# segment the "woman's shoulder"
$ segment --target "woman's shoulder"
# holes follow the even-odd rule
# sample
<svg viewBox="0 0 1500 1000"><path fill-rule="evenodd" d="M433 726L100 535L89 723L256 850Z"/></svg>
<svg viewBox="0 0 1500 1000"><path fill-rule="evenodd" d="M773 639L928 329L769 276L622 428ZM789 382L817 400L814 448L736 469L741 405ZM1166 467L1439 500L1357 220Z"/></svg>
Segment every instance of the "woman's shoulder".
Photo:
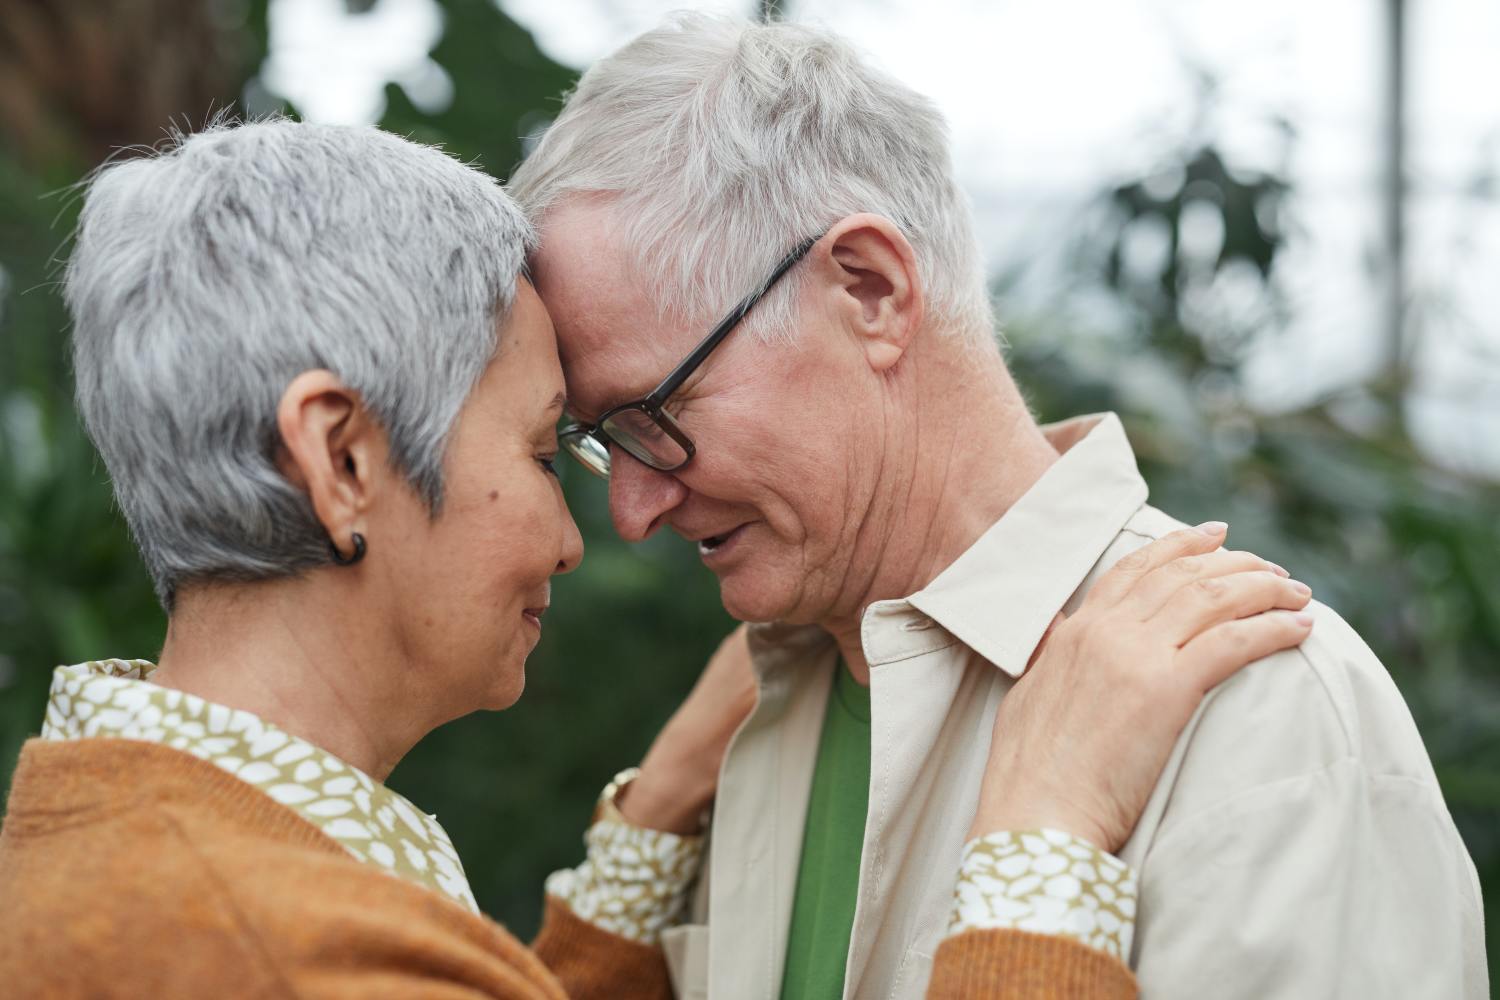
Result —
<svg viewBox="0 0 1500 1000"><path fill-rule="evenodd" d="M146 978L130 984L130 995L193 995L192 985L236 981L241 995L298 993L298 985L318 981L317 996L380 995L442 981L473 995L560 996L542 964L504 929L432 891L361 863L294 813L215 766L163 746L120 740L28 743L18 766L0 849L0 920L27 931L0 944L0 972L50 977L41 989L80 995L119 976Z"/></svg>
<svg viewBox="0 0 1500 1000"><path fill-rule="evenodd" d="M199 762L168 748L123 740L31 741L24 748L14 773L0 844L0 920L13 931L0 937L0 980L21 986L19 995L193 995L193 986L232 976L241 995L284 994L277 970L262 959L255 935L233 905L230 888L202 848L211 829L233 827L215 814L215 783L197 782L199 803L188 790Z"/></svg>

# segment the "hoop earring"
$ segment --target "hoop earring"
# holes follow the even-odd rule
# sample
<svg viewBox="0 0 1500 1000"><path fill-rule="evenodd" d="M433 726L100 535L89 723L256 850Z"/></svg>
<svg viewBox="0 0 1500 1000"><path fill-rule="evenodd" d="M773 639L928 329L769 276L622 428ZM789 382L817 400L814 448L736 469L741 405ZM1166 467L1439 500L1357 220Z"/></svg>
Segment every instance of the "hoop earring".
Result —
<svg viewBox="0 0 1500 1000"><path fill-rule="evenodd" d="M329 543L334 563L340 566L351 566L361 561L366 553L366 543L362 534L356 532L352 534L353 553L347 557L342 554L331 538Z"/></svg>

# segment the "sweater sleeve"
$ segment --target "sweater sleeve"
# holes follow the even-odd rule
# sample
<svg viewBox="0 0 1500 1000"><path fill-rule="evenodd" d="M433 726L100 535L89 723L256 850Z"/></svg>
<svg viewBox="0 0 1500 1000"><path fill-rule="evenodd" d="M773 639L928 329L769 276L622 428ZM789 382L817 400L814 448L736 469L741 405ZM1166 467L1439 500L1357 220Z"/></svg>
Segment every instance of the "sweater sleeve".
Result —
<svg viewBox="0 0 1500 1000"><path fill-rule="evenodd" d="M664 954L660 946L646 944L605 930L573 913L566 904L549 895L547 900L543 925L532 946L534 952L561 984L570 1000L671 1000L673 995Z"/></svg>
<svg viewBox="0 0 1500 1000"><path fill-rule="evenodd" d="M1100 950L1068 937L1009 929L969 930L946 938L938 949L927 995L928 1000L1137 1000L1138 992L1134 977L1124 963Z"/></svg>
<svg viewBox="0 0 1500 1000"><path fill-rule="evenodd" d="M595 820L585 834L586 856L579 866L553 873L546 881L544 922L532 949L558 979L572 1000L603 998L627 1000L671 1000L673 994L667 963L659 943L661 930L675 922L686 907L687 896L698 875L703 853L702 836L685 837L632 825L615 809L608 787L600 797Z"/></svg>

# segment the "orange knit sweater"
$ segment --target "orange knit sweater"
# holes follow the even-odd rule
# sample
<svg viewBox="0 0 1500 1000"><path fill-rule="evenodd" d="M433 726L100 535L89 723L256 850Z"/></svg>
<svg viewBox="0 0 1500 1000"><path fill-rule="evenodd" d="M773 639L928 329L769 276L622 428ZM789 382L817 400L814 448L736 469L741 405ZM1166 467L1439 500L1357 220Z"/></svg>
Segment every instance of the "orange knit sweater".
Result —
<svg viewBox="0 0 1500 1000"><path fill-rule="evenodd" d="M549 899L542 931L530 951L501 927L428 890L362 864L295 813L210 763L160 745L120 740L27 743L15 773L0 843L0 989L5 997L312 998L429 997L442 1000L672 997L661 950L599 930ZM988 930L952 938L940 948L930 997L1134 998L1134 981L1122 964L1067 939Z"/></svg>

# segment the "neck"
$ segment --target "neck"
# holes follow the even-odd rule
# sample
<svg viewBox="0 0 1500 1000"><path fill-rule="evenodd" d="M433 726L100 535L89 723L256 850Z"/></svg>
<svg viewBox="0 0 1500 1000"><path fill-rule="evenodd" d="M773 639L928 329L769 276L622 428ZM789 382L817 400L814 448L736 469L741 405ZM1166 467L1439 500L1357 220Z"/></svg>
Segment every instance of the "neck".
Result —
<svg viewBox="0 0 1500 1000"><path fill-rule="evenodd" d="M317 570L302 577L250 584L192 586L178 595L153 682L256 715L358 768L383 783L398 762L432 726L412 726L407 706L420 703L401 685L403 674L392 642L380 648L380 638L361 628L344 609L357 606L353 594L344 593L354 582L333 577L333 570Z"/></svg>
<svg viewBox="0 0 1500 1000"><path fill-rule="evenodd" d="M881 463L871 502L855 531L845 594L835 612L817 624L833 635L854 678L868 685L869 671L861 640L861 625L866 609L875 602L909 596L931 583L1020 499L1058 457L1025 406L998 353L976 356L949 342L911 359L907 370L890 387L877 442Z"/></svg>

